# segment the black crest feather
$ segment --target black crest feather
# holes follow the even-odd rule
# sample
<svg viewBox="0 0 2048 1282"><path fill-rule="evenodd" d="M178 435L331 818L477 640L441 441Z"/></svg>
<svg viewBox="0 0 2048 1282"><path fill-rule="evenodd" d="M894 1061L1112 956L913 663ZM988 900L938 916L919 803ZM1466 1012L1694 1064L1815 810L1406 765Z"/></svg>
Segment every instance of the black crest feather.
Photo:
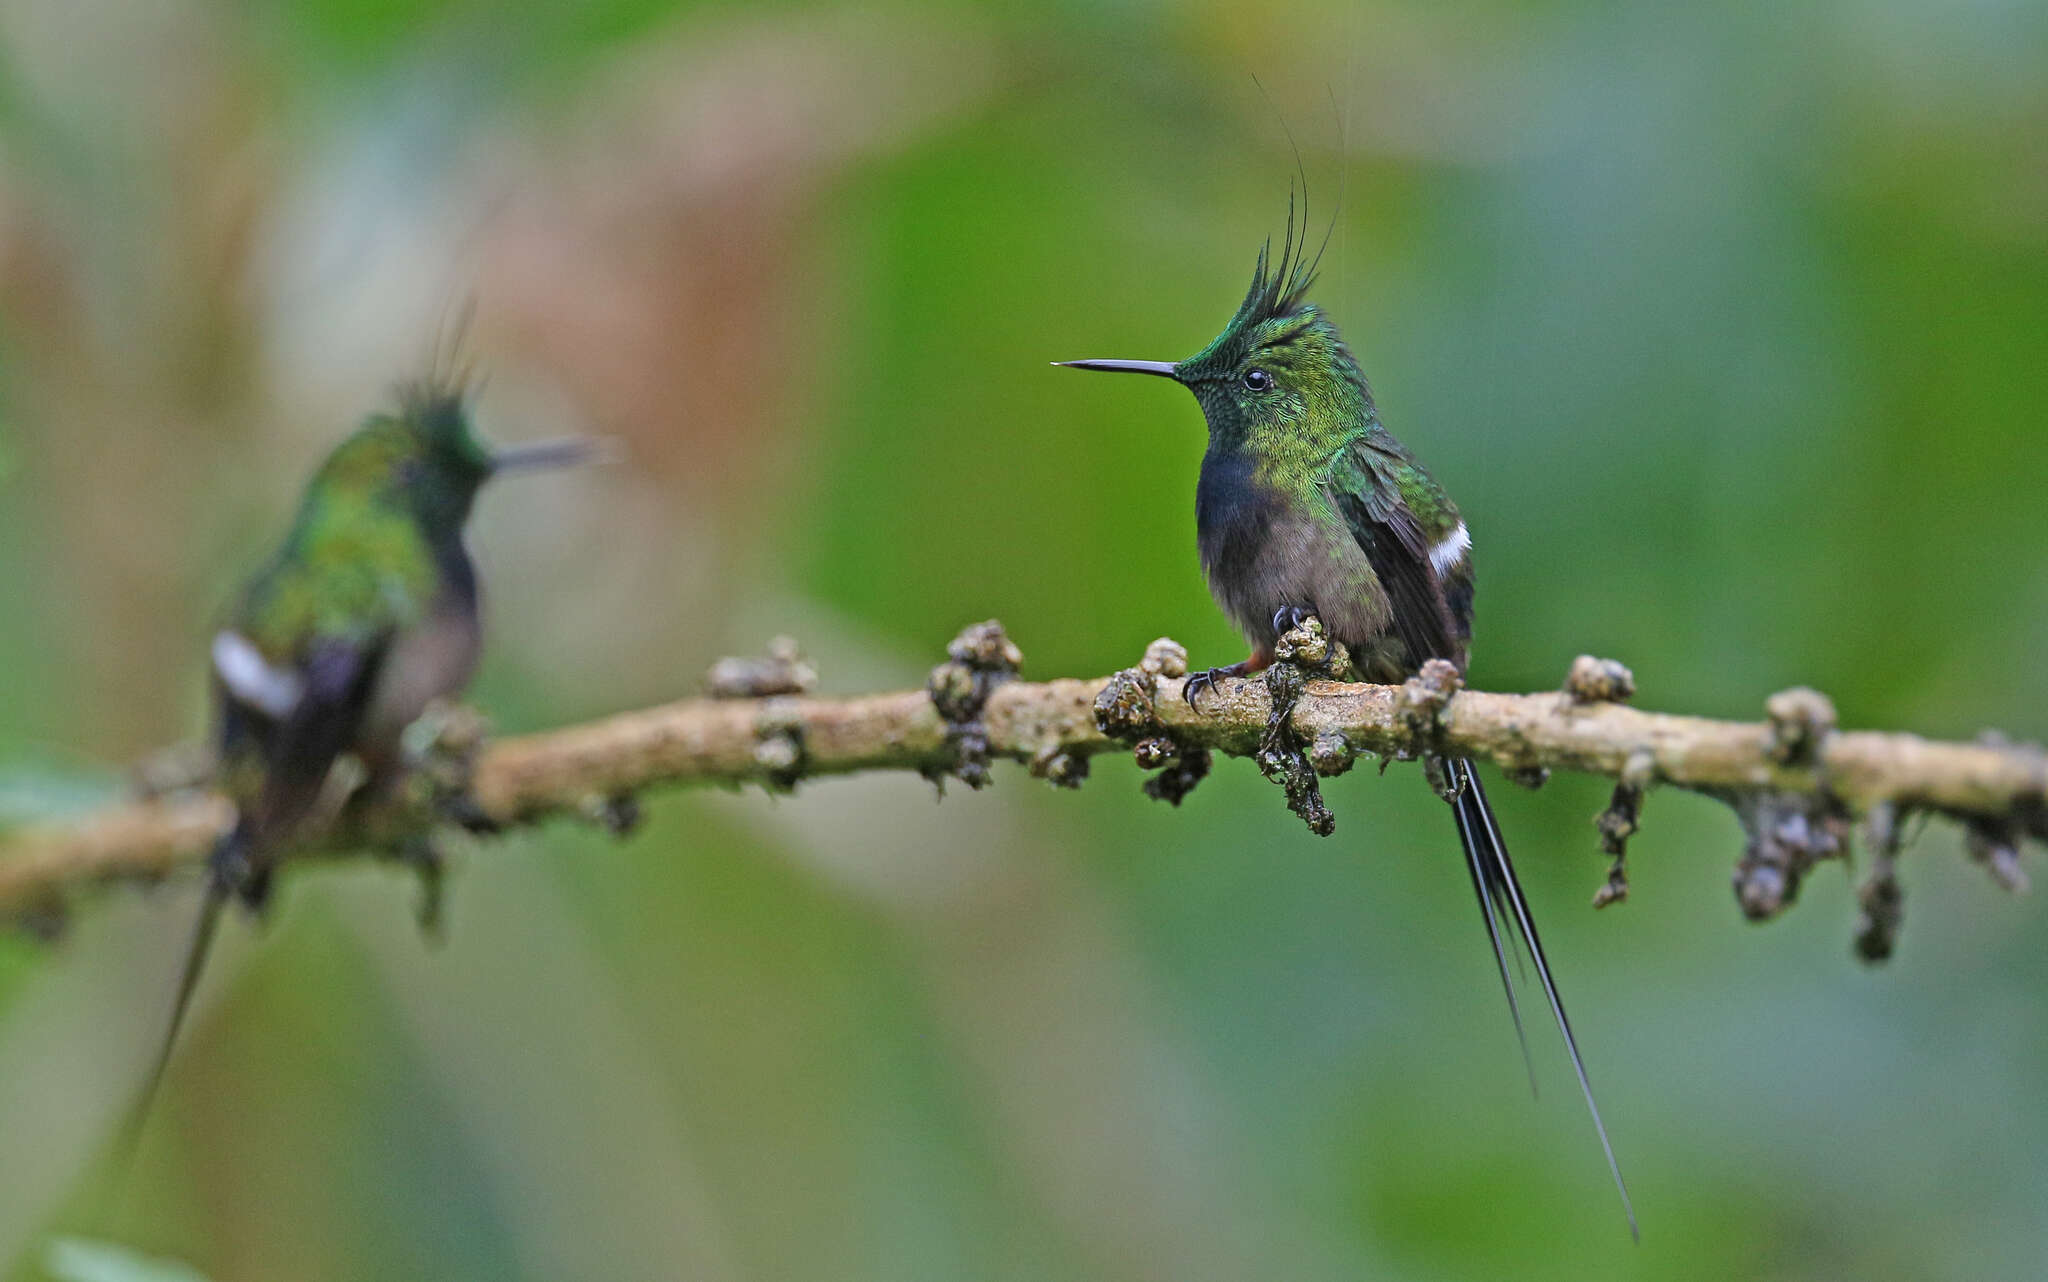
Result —
<svg viewBox="0 0 2048 1282"><path fill-rule="evenodd" d="M430 439L455 439L467 432L470 388L467 384L444 383L433 379L421 379L402 384L398 390L398 399L402 415Z"/></svg>
<svg viewBox="0 0 2048 1282"><path fill-rule="evenodd" d="M1232 322L1231 329L1241 329L1300 312L1307 304L1306 295L1316 281L1318 268L1335 226L1335 218L1312 259L1306 253L1309 230L1308 188L1304 174L1300 181L1301 196L1297 203L1294 182L1290 182L1287 218L1280 253L1276 262L1272 256L1270 238L1260 249L1251 285Z"/></svg>
<svg viewBox="0 0 2048 1282"><path fill-rule="evenodd" d="M459 300L452 315L444 314L436 330L425 373L401 383L396 392L401 413L431 439L457 439L467 433L468 410L482 386L468 342L476 304L473 294Z"/></svg>

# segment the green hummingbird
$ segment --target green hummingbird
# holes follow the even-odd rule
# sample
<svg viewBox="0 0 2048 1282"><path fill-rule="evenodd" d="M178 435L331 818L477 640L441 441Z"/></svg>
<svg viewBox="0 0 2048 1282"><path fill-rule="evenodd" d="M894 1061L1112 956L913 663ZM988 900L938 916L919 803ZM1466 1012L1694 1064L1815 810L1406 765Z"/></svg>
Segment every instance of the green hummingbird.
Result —
<svg viewBox="0 0 2048 1282"><path fill-rule="evenodd" d="M1347 647L1366 680L1398 684L1433 657L1467 668L1474 586L1471 535L1455 504L1414 455L1382 426L1366 377L1332 322L1308 298L1317 263L1306 259L1306 214L1297 240L1292 202L1278 262L1269 263L1270 242L1261 249L1250 288L1221 335L1185 361L1091 360L1056 362L1067 367L1155 375L1174 380L1194 393L1206 420L1209 437L1195 496L1200 560L1213 597L1251 645L1250 658L1191 675L1183 689L1189 705L1221 679L1258 672L1271 664L1279 635L1311 613ZM1469 759L1431 762L1449 799L1524 1057L1527 1047L1502 932L1518 936L1531 959L1574 1066L1634 1236L1636 1220L1533 920L1481 783Z"/></svg>
<svg viewBox="0 0 2048 1282"><path fill-rule="evenodd" d="M366 776L357 797L386 796L405 771L400 736L432 700L461 691L475 670L482 644L477 577L462 532L479 488L496 474L580 462L592 453L591 442L570 439L493 452L473 435L466 390L432 377L401 390L395 411L372 415L331 453L310 480L284 542L241 592L212 641L210 653L220 788L236 806L236 822L210 855L204 899L176 991L171 1017L136 1117L140 1119L160 1083L226 902L237 897L253 912L266 904L279 858L318 801L336 761L346 753L360 761Z"/></svg>

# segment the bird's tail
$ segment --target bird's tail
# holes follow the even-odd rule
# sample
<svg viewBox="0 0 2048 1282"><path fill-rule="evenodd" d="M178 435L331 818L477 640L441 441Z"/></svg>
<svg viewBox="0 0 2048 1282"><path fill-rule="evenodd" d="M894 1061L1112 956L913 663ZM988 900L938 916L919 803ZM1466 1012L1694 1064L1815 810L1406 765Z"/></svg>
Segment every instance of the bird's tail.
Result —
<svg viewBox="0 0 2048 1282"><path fill-rule="evenodd" d="M1606 1132L1582 1060L1540 942L1536 927L1480 781L1469 759L1451 759L1444 763L1451 787L1451 801L1468 865L1527 1066L1529 1057L1502 931L1518 939L1537 975L1571 1059L1626 1214L1632 1236L1640 1239L1633 1208Z"/></svg>
<svg viewBox="0 0 2048 1282"><path fill-rule="evenodd" d="M144 1089L132 1108L122 1132L119 1150L122 1155L119 1165L125 1167L134 1150L162 1082L217 931L223 909L235 888L239 870L249 868L252 840L247 824L240 823L217 844L209 862L206 890L184 960L168 1021Z"/></svg>

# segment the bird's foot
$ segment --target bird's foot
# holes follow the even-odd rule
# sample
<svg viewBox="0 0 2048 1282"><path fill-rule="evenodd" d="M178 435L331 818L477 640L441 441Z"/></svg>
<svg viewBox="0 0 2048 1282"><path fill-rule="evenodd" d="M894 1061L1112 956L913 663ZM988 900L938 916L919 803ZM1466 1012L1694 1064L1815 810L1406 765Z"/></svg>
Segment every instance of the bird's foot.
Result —
<svg viewBox="0 0 2048 1282"><path fill-rule="evenodd" d="M1305 677L1320 677L1339 681L1355 679L1356 673L1350 652L1343 642L1330 635L1313 607L1289 606L1276 611L1274 618L1276 636L1273 646L1275 664L1290 664L1301 670Z"/></svg>
<svg viewBox="0 0 2048 1282"><path fill-rule="evenodd" d="M1182 697L1191 709L1199 711L1197 700L1199 693L1214 693L1218 680L1248 675L1263 669L1270 660L1261 660L1258 655L1245 660L1192 673L1187 677L1182 690Z"/></svg>
<svg viewBox="0 0 2048 1282"><path fill-rule="evenodd" d="M1277 609L1273 616L1273 632L1278 636L1300 627L1306 620L1316 617L1316 610L1310 606L1289 605Z"/></svg>

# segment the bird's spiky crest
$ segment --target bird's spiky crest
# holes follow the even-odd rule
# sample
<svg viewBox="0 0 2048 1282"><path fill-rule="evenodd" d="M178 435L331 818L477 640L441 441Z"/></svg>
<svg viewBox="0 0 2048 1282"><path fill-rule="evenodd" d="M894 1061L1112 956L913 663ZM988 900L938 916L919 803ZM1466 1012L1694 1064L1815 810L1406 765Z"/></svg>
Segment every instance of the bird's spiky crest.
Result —
<svg viewBox="0 0 2048 1282"><path fill-rule="evenodd" d="M473 389L465 377L459 380L426 377L404 383L398 388L397 397L402 416L430 439L457 440L468 433L468 411Z"/></svg>
<svg viewBox="0 0 2048 1282"><path fill-rule="evenodd" d="M1323 253L1336 226L1335 213L1313 260L1304 261L1310 218L1308 178L1300 147L1284 114L1280 112L1255 72L1251 78L1274 112L1287 139L1297 172L1290 181L1288 211L1279 263L1270 263L1270 239L1262 246L1251 286L1230 327L1233 332L1296 313L1306 306L1306 293L1313 286ZM1297 181L1300 189L1300 228L1297 234L1295 223Z"/></svg>
<svg viewBox="0 0 2048 1282"><path fill-rule="evenodd" d="M1306 255L1306 242L1309 231L1309 207L1305 175L1300 181L1300 199L1297 203L1294 182L1290 182L1288 210L1281 251L1276 263L1272 257L1270 239L1261 247L1251 284L1228 329L1239 334L1262 323L1297 313L1307 305L1307 294L1316 281L1318 268L1335 226L1334 218L1313 259ZM1297 206L1300 214L1299 228L1296 222Z"/></svg>
<svg viewBox="0 0 2048 1282"><path fill-rule="evenodd" d="M437 329L425 372L400 384L396 390L399 417L413 426L430 444L481 460L489 456L471 432L470 411L483 386L468 339L475 310L474 295L462 299L452 317L445 315Z"/></svg>

